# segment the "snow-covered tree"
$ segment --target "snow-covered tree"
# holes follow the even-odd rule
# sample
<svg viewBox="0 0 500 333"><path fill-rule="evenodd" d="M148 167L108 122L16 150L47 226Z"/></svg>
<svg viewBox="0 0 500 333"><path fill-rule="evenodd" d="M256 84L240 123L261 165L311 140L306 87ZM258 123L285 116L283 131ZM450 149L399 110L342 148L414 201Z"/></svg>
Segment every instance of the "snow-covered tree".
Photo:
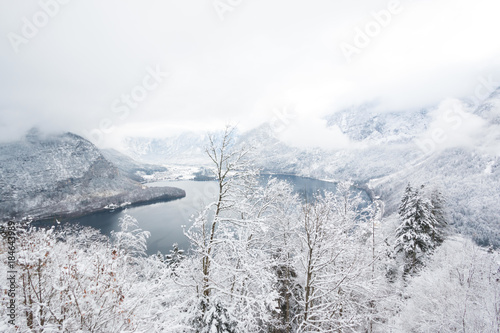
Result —
<svg viewBox="0 0 500 333"><path fill-rule="evenodd" d="M364 326L364 320L367 316L371 294L371 287L369 274L371 265L363 254L364 246L357 225L359 215L353 205L342 200L346 198L340 190L338 197L331 193L327 192L322 196L317 196L313 202L304 204L301 219L303 227L299 234L302 244L300 258L300 274L303 279L304 296L303 301L303 312L300 324L299 331L312 332L327 332L359 329ZM352 207L346 212L345 206Z"/></svg>
<svg viewBox="0 0 500 333"><path fill-rule="evenodd" d="M198 306L194 308L192 323L198 331L207 325L207 315L210 310L211 315L219 313L217 309L223 309L224 316L231 322L237 322L235 330L243 332L253 332L270 321L272 310L275 306L277 296L273 288L275 278L269 256L262 244L262 236L265 232L264 221L267 204L262 199L262 190L256 178L257 174L250 169L248 163L243 161L247 151L233 148L232 128L227 127L221 138L211 136L207 153L213 164L213 170L219 189L215 202L205 207L195 219L193 225L185 232L190 240L194 254L201 262L200 273L194 275L198 297Z"/></svg>
<svg viewBox="0 0 500 333"><path fill-rule="evenodd" d="M233 149L233 137L234 127L226 126L225 130L221 137L214 135L209 135L209 145L206 149L206 152L213 164L211 170L218 184L218 191L216 200L208 205L198 216L191 227L185 233L190 240L196 254L200 256L201 261L202 281L199 287L200 297L205 298L200 300L203 317L210 302L210 295L212 291L211 271L213 256L217 250L217 246L220 242L216 238L221 219L223 213L231 208L233 204L230 196L233 183L232 173L240 168L240 164L246 152Z"/></svg>
<svg viewBox="0 0 500 333"><path fill-rule="evenodd" d="M144 241L139 234L123 229L121 235L114 244L96 230L74 226L67 226L61 229L50 228L46 229L29 228L19 230L17 245L16 260L18 289L16 294L17 313L16 324L20 331L51 332L104 332L149 331L155 328L154 323L150 319L158 306L153 295L158 295L165 288L159 283L152 283L147 273L150 269L150 265L144 265L146 258L138 256L132 258L133 250ZM0 257L4 258L3 243L0 247Z"/></svg>
<svg viewBox="0 0 500 333"><path fill-rule="evenodd" d="M119 223L120 231L111 231L111 238L118 251L122 252L122 254L133 258L146 256L147 240L150 236L150 231L144 231L140 228L137 220L132 215L125 214L125 216L119 219Z"/></svg>
<svg viewBox="0 0 500 333"><path fill-rule="evenodd" d="M200 333L232 333L236 332L235 328L236 322L231 319L226 308L219 303L214 304L212 302L205 313L204 322L200 331Z"/></svg>
<svg viewBox="0 0 500 333"><path fill-rule="evenodd" d="M184 250L180 249L179 248L177 243L174 243L171 250L169 254L165 255L164 261L168 266L172 267L173 271L179 265L181 261L185 259L185 257Z"/></svg>
<svg viewBox="0 0 500 333"><path fill-rule="evenodd" d="M214 134L209 136L210 144L206 149L207 154L213 163L213 167L212 172L218 184L218 192L216 201L214 207L213 217L208 222L208 231L205 231L205 224L203 227L203 233L207 232L206 237L203 241L204 243L202 262L203 280L202 293L205 299L203 304L208 303L211 291L210 280L210 272L212 255L215 251L216 243L216 232L223 212L229 209L233 203L230 198L232 183L231 173L241 168L241 164L242 160L246 154L246 151L234 150L233 141L234 127L226 126L225 130L221 138L217 138ZM203 305L201 310L205 311L205 305Z"/></svg>
<svg viewBox="0 0 500 333"><path fill-rule="evenodd" d="M298 195L294 193L291 185L287 182L271 178L266 185L262 188L256 218L261 221L261 229L256 235L256 246L264 250L267 257L268 263L274 276L272 287L277 296L275 308L271 309L273 317L269 325L269 330L276 333L283 332L292 332L296 330L298 317L301 312L302 289L299 283L296 264L296 257L300 244L298 233L300 227L298 215L300 204Z"/></svg>
<svg viewBox="0 0 500 333"><path fill-rule="evenodd" d="M428 263L417 276L412 278L404 293L404 301L400 310L394 321L398 332L480 332L491 333L500 331L500 254L496 251L488 252L476 245L470 240L459 237L450 237L437 249Z"/></svg>
<svg viewBox="0 0 500 333"><path fill-rule="evenodd" d="M420 189L413 189L409 183L405 190L398 212L402 223L396 228L396 240L395 249L399 252L403 253L404 261L404 274L414 274L422 267L425 255L435 248L435 244L432 239L432 235L436 233L436 221L432 211L432 205L429 199L422 195Z"/></svg>

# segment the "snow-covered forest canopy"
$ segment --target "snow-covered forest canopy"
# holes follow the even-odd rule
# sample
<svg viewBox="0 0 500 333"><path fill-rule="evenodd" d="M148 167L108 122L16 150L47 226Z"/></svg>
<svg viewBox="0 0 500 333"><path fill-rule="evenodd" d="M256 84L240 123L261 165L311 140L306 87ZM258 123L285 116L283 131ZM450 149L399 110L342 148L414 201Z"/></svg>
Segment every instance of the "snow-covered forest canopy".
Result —
<svg viewBox="0 0 500 333"><path fill-rule="evenodd" d="M15 327L9 323L9 280L1 279L2 297L0 331L5 332L363 332L498 332L500 328L500 254L497 249L481 247L449 230L449 214L443 190L408 184L397 213L386 217L382 214L383 202L376 200L366 207L352 190L352 181L339 182L336 192L318 192L314 198L301 198L287 182L270 179L264 186L257 178L259 171L250 163L251 152L233 145L231 128L227 128L221 136L211 136L207 151L219 189L216 200L198 211L184 231L192 247L185 253L174 245L170 253L146 256L146 243L149 233L141 229L135 217L128 215L121 220L121 231L106 237L93 229L76 226L39 229L18 221L15 229L16 307ZM12 253L6 224L0 249L2 275L7 276Z"/></svg>

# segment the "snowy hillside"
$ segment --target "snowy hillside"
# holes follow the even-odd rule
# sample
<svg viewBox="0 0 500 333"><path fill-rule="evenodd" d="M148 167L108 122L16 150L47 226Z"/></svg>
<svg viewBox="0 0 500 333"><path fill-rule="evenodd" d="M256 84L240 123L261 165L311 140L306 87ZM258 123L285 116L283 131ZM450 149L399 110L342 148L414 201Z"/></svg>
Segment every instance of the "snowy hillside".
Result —
<svg viewBox="0 0 500 333"><path fill-rule="evenodd" d="M2 220L9 218L19 218L30 215L36 218L43 218L76 215L101 210L106 206L111 204L120 205L128 202L137 203L160 199L166 200L185 196L184 191L174 188L143 189L142 185L124 175L100 153L96 147L88 141L76 135L69 133L61 135L44 136L36 130L31 130L25 138L20 141L0 144L0 216Z"/></svg>

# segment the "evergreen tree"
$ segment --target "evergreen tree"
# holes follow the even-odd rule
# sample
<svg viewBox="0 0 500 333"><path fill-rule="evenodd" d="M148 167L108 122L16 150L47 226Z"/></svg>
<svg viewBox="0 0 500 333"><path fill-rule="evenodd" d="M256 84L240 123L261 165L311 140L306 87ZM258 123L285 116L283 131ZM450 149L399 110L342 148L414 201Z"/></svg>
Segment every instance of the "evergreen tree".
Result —
<svg viewBox="0 0 500 333"><path fill-rule="evenodd" d="M395 247L398 252L403 252L405 264L404 267L404 274L411 274L416 272L423 264L423 256L428 252L435 248L432 235L436 235L436 220L432 212L433 207L430 200L421 195L422 185L420 190L414 189L408 184L404 194L398 211L401 221L401 223L396 230L396 243Z"/></svg>
<svg viewBox="0 0 500 333"><path fill-rule="evenodd" d="M174 269L176 268L185 257L184 252L184 250L180 249L179 248L177 243L174 243L172 247L174 247L170 250L170 254L166 255L165 256L165 260L166 264Z"/></svg>
<svg viewBox="0 0 500 333"><path fill-rule="evenodd" d="M203 326L200 331L202 333L232 333L236 332L236 323L230 317L227 310L219 303L214 304L216 305L211 305L206 312L205 317L205 322Z"/></svg>

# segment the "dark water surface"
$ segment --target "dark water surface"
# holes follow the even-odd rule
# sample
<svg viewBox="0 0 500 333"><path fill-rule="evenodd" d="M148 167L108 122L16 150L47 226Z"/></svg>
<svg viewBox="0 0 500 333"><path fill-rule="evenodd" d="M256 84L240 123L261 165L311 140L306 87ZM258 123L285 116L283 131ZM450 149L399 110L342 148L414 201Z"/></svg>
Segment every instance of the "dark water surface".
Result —
<svg viewBox="0 0 500 333"><path fill-rule="evenodd" d="M187 193L185 198L142 206L134 207L119 211L98 213L68 220L64 223L78 223L98 229L105 235L109 235L112 230L119 231L119 219L127 213L138 220L140 228L150 232L151 236L148 240L148 254L154 254L158 252L168 253L174 243L178 243L179 247L187 250L189 246L188 239L184 236L182 226L186 225L187 229L190 225L190 218L208 204L215 200L217 193L217 184L213 181L166 181L147 184L149 186L171 186L183 189ZM308 200L319 190L335 191L336 183L313 179L286 175L273 175L273 177L290 182L298 193L304 198L307 194ZM362 190L355 190L360 191L364 201L369 202L368 195ZM270 176L264 175L261 182L265 183Z"/></svg>

